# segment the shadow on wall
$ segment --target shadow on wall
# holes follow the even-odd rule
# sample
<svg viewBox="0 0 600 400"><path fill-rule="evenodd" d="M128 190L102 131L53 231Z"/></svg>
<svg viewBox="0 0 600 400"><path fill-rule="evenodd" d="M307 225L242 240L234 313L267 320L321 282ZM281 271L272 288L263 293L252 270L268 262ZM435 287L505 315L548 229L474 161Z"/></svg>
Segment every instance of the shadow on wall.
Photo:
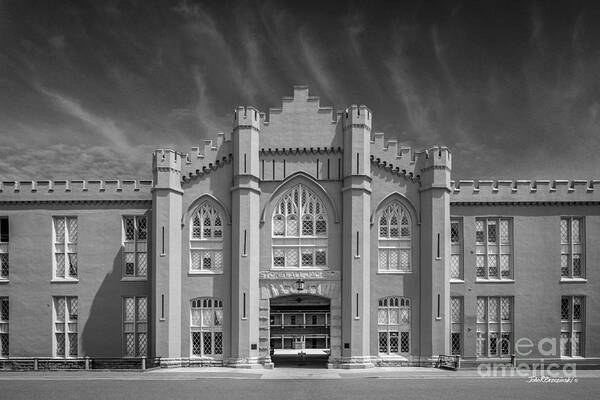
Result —
<svg viewBox="0 0 600 400"><path fill-rule="evenodd" d="M122 247L114 257L112 271L106 275L96 292L89 310L88 318L82 331L81 336L81 355L93 357L122 357L121 340L121 320L122 316L121 303L121 273Z"/></svg>

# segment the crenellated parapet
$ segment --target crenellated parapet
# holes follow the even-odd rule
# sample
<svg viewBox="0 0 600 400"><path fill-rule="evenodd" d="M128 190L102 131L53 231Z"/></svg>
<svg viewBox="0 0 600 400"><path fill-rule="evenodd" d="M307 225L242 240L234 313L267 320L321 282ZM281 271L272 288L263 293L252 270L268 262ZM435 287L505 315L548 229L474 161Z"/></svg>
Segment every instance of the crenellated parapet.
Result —
<svg viewBox="0 0 600 400"><path fill-rule="evenodd" d="M0 181L0 202L75 201L127 201L150 200L150 193L153 186L153 180L85 180L76 179L72 180Z"/></svg>
<svg viewBox="0 0 600 400"><path fill-rule="evenodd" d="M205 140L202 146L196 146L191 148L191 152L184 155L181 173L181 177L183 181L188 181L198 176L201 176L217 169L232 161L232 143L230 138L226 137L224 133L218 132L216 140Z"/></svg>
<svg viewBox="0 0 600 400"><path fill-rule="evenodd" d="M451 181L451 200L452 204L491 203L515 203L574 202L600 202L600 180L501 180L465 180Z"/></svg>
<svg viewBox="0 0 600 400"><path fill-rule="evenodd" d="M371 132L372 124L372 114L370 110L367 106L363 105L358 106L356 105L351 105L342 113L344 129L353 128L363 128Z"/></svg>

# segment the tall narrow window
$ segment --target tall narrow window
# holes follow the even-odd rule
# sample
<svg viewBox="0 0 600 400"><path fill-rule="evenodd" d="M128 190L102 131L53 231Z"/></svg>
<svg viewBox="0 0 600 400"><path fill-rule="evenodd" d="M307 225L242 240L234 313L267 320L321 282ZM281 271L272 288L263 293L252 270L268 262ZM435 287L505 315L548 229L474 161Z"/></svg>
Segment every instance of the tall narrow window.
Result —
<svg viewBox="0 0 600 400"><path fill-rule="evenodd" d="M193 356L222 356L223 352L223 304L222 300L211 298L198 298L191 301L191 352Z"/></svg>
<svg viewBox="0 0 600 400"><path fill-rule="evenodd" d="M478 357L507 357L511 355L512 337L512 297L477 297L477 341L476 352Z"/></svg>
<svg viewBox="0 0 600 400"><path fill-rule="evenodd" d="M9 357L9 297L0 297L0 357Z"/></svg>
<svg viewBox="0 0 600 400"><path fill-rule="evenodd" d="M0 217L0 280L9 280L9 253L8 249L9 237L9 229L8 218L4 217Z"/></svg>
<svg viewBox="0 0 600 400"><path fill-rule="evenodd" d="M207 201L199 206L197 211L192 215L190 230L190 272L202 272L223 273L223 243L224 221L223 217L212 204L211 202Z"/></svg>
<svg viewBox="0 0 600 400"><path fill-rule="evenodd" d="M77 279L78 275L78 262L77 251L78 229L78 222L76 217L53 217L54 235L54 279Z"/></svg>
<svg viewBox="0 0 600 400"><path fill-rule="evenodd" d="M126 357L143 357L147 355L148 335L148 328L147 297L123 297L123 355Z"/></svg>
<svg viewBox="0 0 600 400"><path fill-rule="evenodd" d="M450 279L455 280L463 280L463 255L462 250L463 246L462 237L462 219L456 218L452 218L450 222L450 239L451 245L450 268Z"/></svg>
<svg viewBox="0 0 600 400"><path fill-rule="evenodd" d="M272 219L273 261L273 268L325 268L327 264L328 226L327 212L321 200L312 192L302 185L297 185L286 192L275 208Z"/></svg>
<svg viewBox="0 0 600 400"><path fill-rule="evenodd" d="M451 354L456 355L462 355L463 331L463 297L451 297L450 312L451 331L450 342Z"/></svg>
<svg viewBox="0 0 600 400"><path fill-rule="evenodd" d="M411 220L407 209L398 202L392 202L383 211L379 217L378 268L380 272L384 271L411 272Z"/></svg>
<svg viewBox="0 0 600 400"><path fill-rule="evenodd" d="M132 277L145 278L147 275L148 264L147 249L147 233L148 229L146 216L125 216L123 219L123 236L124 264L123 277Z"/></svg>
<svg viewBox="0 0 600 400"><path fill-rule="evenodd" d="M560 352L561 356L566 357L576 357L583 356L584 332L585 313L583 296L561 296L561 329Z"/></svg>
<svg viewBox="0 0 600 400"><path fill-rule="evenodd" d="M379 353L384 354L403 354L408 355L410 351L411 312L410 301L408 298L400 297L387 297L379 299L378 305L378 337Z"/></svg>
<svg viewBox="0 0 600 400"><path fill-rule="evenodd" d="M62 358L77 357L78 353L78 298L71 296L57 296L53 298L53 309L54 351L54 356Z"/></svg>
<svg viewBox="0 0 600 400"><path fill-rule="evenodd" d="M584 219L577 217L562 217L560 221L561 251L561 278L585 278L584 253Z"/></svg>
<svg viewBox="0 0 600 400"><path fill-rule="evenodd" d="M475 267L477 279L512 279L512 237L511 220L506 218L476 218L476 265Z"/></svg>

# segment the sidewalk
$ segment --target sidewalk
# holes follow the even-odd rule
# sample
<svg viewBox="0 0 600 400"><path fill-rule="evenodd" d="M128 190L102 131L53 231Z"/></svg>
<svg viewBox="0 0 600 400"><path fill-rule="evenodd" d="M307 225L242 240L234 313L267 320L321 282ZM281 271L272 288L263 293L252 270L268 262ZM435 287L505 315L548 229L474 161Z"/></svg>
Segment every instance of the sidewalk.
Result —
<svg viewBox="0 0 600 400"><path fill-rule="evenodd" d="M385 367L351 370L333 369L293 368L257 369L241 369L221 367L204 367L200 368L182 368L156 369L145 371L41 371L17 372L4 371L0 372L0 381L5 380L187 380L210 379L265 379L269 380L280 379L294 380L313 379L430 379L438 380L445 379L504 379L508 378L527 379L514 371L505 371L505 375L497 376L481 376L477 370L464 370L454 371L431 368L413 367L405 367L397 368ZM600 378L600 370L582 370L576 372L576 378ZM528 374L540 376L540 371Z"/></svg>

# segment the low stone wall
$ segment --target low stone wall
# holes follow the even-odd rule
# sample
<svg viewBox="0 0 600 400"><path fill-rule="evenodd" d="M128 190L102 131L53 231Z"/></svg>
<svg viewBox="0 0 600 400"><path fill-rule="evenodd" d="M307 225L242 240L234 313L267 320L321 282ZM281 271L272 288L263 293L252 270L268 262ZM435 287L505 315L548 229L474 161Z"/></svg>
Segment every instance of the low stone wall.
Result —
<svg viewBox="0 0 600 400"><path fill-rule="evenodd" d="M121 370L128 369L143 370L149 368L157 367L160 363L160 359L132 358L95 358L85 357L83 358L62 359L48 358L16 358L0 359L0 370L24 371L47 370L87 370L100 369Z"/></svg>

